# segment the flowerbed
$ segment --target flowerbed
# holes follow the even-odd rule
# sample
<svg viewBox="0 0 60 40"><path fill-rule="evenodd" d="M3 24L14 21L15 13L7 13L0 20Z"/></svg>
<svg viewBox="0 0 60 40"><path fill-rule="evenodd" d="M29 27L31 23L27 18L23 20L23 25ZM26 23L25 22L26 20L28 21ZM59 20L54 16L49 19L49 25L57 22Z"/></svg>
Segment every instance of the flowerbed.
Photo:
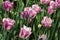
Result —
<svg viewBox="0 0 60 40"><path fill-rule="evenodd" d="M60 0L0 0L0 40L60 40L60 30L59 32L60 28Z"/></svg>

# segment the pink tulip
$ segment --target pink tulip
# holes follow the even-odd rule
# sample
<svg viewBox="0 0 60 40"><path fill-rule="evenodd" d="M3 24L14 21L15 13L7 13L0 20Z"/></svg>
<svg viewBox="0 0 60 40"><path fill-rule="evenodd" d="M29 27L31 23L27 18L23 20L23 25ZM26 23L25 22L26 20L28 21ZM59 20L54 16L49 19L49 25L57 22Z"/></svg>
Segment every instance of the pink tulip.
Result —
<svg viewBox="0 0 60 40"><path fill-rule="evenodd" d="M30 9L28 15L30 16L27 16L31 19L35 18L36 14L36 11L32 9L31 10Z"/></svg>
<svg viewBox="0 0 60 40"><path fill-rule="evenodd" d="M21 19L25 19L27 16L27 12L25 11L21 12L20 15Z"/></svg>
<svg viewBox="0 0 60 40"><path fill-rule="evenodd" d="M27 18L32 19L36 16L37 12L30 7L27 7L23 10L27 12L25 13L27 17Z"/></svg>
<svg viewBox="0 0 60 40"><path fill-rule="evenodd" d="M49 14L53 14L54 12L54 10L52 6L49 6L47 11L48 11Z"/></svg>
<svg viewBox="0 0 60 40"><path fill-rule="evenodd" d="M40 3L43 4L49 4L50 2L50 0L40 0Z"/></svg>
<svg viewBox="0 0 60 40"><path fill-rule="evenodd" d="M47 40L47 36L44 34L41 36L39 36L38 40Z"/></svg>
<svg viewBox="0 0 60 40"><path fill-rule="evenodd" d="M31 22L34 17L35 19L35 17L37 13L37 12L30 7L25 7L23 13L22 11L20 15L21 19L29 18L28 19L28 21Z"/></svg>
<svg viewBox="0 0 60 40"><path fill-rule="evenodd" d="M60 0L55 0L55 2L58 2L58 8L60 8Z"/></svg>
<svg viewBox="0 0 60 40"><path fill-rule="evenodd" d="M25 6L24 11L28 11L32 9L31 7L26 7Z"/></svg>
<svg viewBox="0 0 60 40"><path fill-rule="evenodd" d="M41 12L41 7L38 6L38 4L34 4L33 6L32 4L32 9L36 11L37 13Z"/></svg>
<svg viewBox="0 0 60 40"><path fill-rule="evenodd" d="M3 22L2 20L4 29L6 29L8 32L14 25L15 21L9 18L3 18Z"/></svg>
<svg viewBox="0 0 60 40"><path fill-rule="evenodd" d="M47 28L51 27L52 21L52 19L47 17L46 15L42 20L41 22L43 26Z"/></svg>
<svg viewBox="0 0 60 40"><path fill-rule="evenodd" d="M55 10L58 6L58 2L50 1L50 6L52 6Z"/></svg>
<svg viewBox="0 0 60 40"><path fill-rule="evenodd" d="M26 27L24 24L23 29L22 27L19 34L19 38L20 37L24 39L28 38L31 34L32 32L31 33L31 28L30 27Z"/></svg>
<svg viewBox="0 0 60 40"><path fill-rule="evenodd" d="M28 10L32 9L30 8L32 7L25 7L23 13L22 11L20 15L21 19L24 19L29 16L28 14Z"/></svg>
<svg viewBox="0 0 60 40"><path fill-rule="evenodd" d="M12 9L13 5L13 3L9 1L4 1L2 4L3 9L7 11L10 11Z"/></svg>

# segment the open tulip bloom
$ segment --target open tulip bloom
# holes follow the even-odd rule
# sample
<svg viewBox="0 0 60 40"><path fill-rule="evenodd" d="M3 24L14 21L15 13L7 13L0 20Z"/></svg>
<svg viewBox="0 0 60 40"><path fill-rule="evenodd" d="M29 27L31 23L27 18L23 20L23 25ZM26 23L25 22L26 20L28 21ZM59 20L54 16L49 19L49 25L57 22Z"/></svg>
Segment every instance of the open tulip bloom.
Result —
<svg viewBox="0 0 60 40"><path fill-rule="evenodd" d="M8 31L12 28L13 28L15 21L13 19L7 18L3 18L3 22L2 20L4 29L6 29Z"/></svg>
<svg viewBox="0 0 60 40"><path fill-rule="evenodd" d="M10 11L11 10L13 6L13 2L8 1L4 1L2 4L3 9L7 11Z"/></svg>
<svg viewBox="0 0 60 40"><path fill-rule="evenodd" d="M22 27L19 34L19 38L20 37L24 39L28 38L31 34L32 32L31 33L31 28L30 27L26 27L24 24L23 29Z"/></svg>

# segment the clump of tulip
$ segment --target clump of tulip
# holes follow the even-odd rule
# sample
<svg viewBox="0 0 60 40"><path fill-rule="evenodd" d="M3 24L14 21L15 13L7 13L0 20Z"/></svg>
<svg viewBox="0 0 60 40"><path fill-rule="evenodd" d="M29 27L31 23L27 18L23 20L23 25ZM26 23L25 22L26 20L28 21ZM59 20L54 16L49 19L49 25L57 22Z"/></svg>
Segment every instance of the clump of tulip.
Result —
<svg viewBox="0 0 60 40"><path fill-rule="evenodd" d="M4 31L7 31L6 33L8 34L6 34L7 35L6 38L5 38L5 35L4 35L4 38L6 39L7 38L7 40L11 39L10 40L18 40L18 38L21 38L21 39L19 39L20 40L22 39L22 40L49 40L49 39L52 40L53 38L57 38L55 37L55 33L58 34L56 33L56 30L59 30L55 28L59 28L55 26L59 26L59 19L58 18L60 17L58 16L59 14L58 13L60 12L58 11L59 9L58 8L60 8L60 0L55 0L54 2L53 0L39 0L39 2L37 2L35 0L33 0L32 5L30 6L31 3L30 3L31 1L29 0L30 2L29 2L26 0L26 4L25 1L21 1L21 4L20 4L19 0L18 1L16 0L11 2L11 0L6 0L2 2L2 7L0 7L0 8L4 9L2 11L0 11L0 13L1 13L0 18L2 19L0 21L2 20L2 22L1 22L3 28L5 29L3 31L2 33L0 33L0 36L2 34L3 35L3 33L5 33ZM13 27L14 29L11 32L7 32L10 31ZM12 34L12 37L9 37L10 33ZM19 15L19 11L20 11L20 15ZM54 23L52 19L54 19ZM6 15L8 16L5 18ZM10 13L7 15L7 13ZM54 29L51 31L51 29ZM4 14L2 15L3 12ZM40 3L39 5L38 3ZM15 5L17 5L16 7ZM3 16L2 18L1 16ZM11 18L13 18L12 20ZM39 34L41 34L40 36ZM56 35L57 37L58 35ZM27 27L30 26L30 27ZM48 28L51 28L51 29ZM1 39L4 40L4 39ZM15 3L17 3L15 4ZM33 4L33 3L35 3ZM20 8L20 7L22 7ZM16 8L14 9L14 8ZM25 8L23 9L23 8ZM4 11L4 10L6 10ZM47 14L47 13L49 13ZM21 17L19 18L19 17ZM15 22L15 21L17 21ZM56 25L54 26L54 25ZM47 30L49 30L47 31ZM18 35L16 36L16 35ZM3 36L2 37L3 38ZM17 38L17 37L19 37ZM48 39L48 38L50 38ZM36 3L35 2L36 2ZM14 3L14 4L13 4ZM29 4L29 5L28 5ZM13 6L14 6L14 7ZM12 10L13 9L13 10ZM23 11L22 10L23 10ZM4 12L5 12L5 13ZM56 17L55 16L56 16ZM16 24L15 24L16 23ZM53 27L52 26L53 26ZM14 28L15 27L15 28ZM16 30L17 29L17 30ZM56 30L55 30L56 29ZM49 32L48 31L49 31ZM47 32L48 32L48 33ZM13 33L13 34L12 34ZM53 34L54 34L54 35ZM50 39L51 38L51 39Z"/></svg>
<svg viewBox="0 0 60 40"><path fill-rule="evenodd" d="M40 12L41 12L41 6L40 8L37 4L33 4L35 5L32 5L32 7L25 7L23 12L21 12L21 15L20 15L22 19L29 18L27 19L31 19L35 18L36 14Z"/></svg>

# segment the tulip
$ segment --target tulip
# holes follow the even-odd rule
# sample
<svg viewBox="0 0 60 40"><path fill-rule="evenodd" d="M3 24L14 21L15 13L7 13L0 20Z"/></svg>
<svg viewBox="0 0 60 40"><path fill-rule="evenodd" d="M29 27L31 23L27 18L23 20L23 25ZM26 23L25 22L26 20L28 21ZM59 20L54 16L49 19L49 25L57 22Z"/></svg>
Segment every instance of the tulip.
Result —
<svg viewBox="0 0 60 40"><path fill-rule="evenodd" d="M36 16L37 12L30 7L27 7L23 10L27 13L25 13L27 17L27 18L32 19Z"/></svg>
<svg viewBox="0 0 60 40"><path fill-rule="evenodd" d="M49 6L47 11L48 11L49 14L53 14L54 12L54 10L52 6Z"/></svg>
<svg viewBox="0 0 60 40"><path fill-rule="evenodd" d="M47 28L51 27L52 21L52 19L47 17L46 15L42 20L41 23L43 24L41 25Z"/></svg>
<svg viewBox="0 0 60 40"><path fill-rule="evenodd" d="M40 3L43 4L49 4L50 2L50 0L40 0Z"/></svg>
<svg viewBox="0 0 60 40"><path fill-rule="evenodd" d="M27 16L26 17L27 13L23 11L23 12L20 13L20 15L21 19L25 19Z"/></svg>
<svg viewBox="0 0 60 40"><path fill-rule="evenodd" d="M37 4L33 4L35 5L32 5L32 9L36 11L37 13L41 12L41 6L40 8Z"/></svg>
<svg viewBox="0 0 60 40"><path fill-rule="evenodd" d="M35 10L32 9L31 11L30 9L28 14L30 15L28 17L31 19L35 18L36 14L37 14Z"/></svg>
<svg viewBox="0 0 60 40"><path fill-rule="evenodd" d="M13 3L9 1L4 1L2 4L3 9L7 11L10 11L13 7Z"/></svg>
<svg viewBox="0 0 60 40"><path fill-rule="evenodd" d="M50 1L50 6L52 6L55 10L58 6L58 2Z"/></svg>
<svg viewBox="0 0 60 40"><path fill-rule="evenodd" d="M39 36L38 40L47 40L47 36L44 34L41 36Z"/></svg>
<svg viewBox="0 0 60 40"><path fill-rule="evenodd" d="M24 24L23 28L21 28L19 35L20 38L26 39L30 36L32 32L31 33L31 28L30 27L26 27Z"/></svg>
<svg viewBox="0 0 60 40"><path fill-rule="evenodd" d="M58 8L60 8L60 0L55 0L55 2L58 2Z"/></svg>
<svg viewBox="0 0 60 40"><path fill-rule="evenodd" d="M12 28L13 28L15 21L13 19L7 18L3 18L3 22L2 20L4 29L6 29L8 31Z"/></svg>
<svg viewBox="0 0 60 40"><path fill-rule="evenodd" d="M24 10L25 11L31 10L33 8L29 7L25 7Z"/></svg>

